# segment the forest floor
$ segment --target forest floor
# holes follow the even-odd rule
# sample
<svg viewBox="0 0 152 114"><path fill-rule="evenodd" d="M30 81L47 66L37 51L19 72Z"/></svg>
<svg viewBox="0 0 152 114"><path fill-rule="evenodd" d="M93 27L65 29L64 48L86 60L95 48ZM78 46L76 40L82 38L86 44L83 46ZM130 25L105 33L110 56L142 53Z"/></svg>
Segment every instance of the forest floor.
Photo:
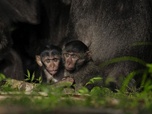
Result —
<svg viewBox="0 0 152 114"><path fill-rule="evenodd" d="M136 93L123 93L119 91L117 92L113 92L110 90L106 88L94 88L92 91L88 92L85 87L78 92L80 93L72 93L74 92L69 89L67 88L65 89L48 85L35 84L22 81L12 80L12 79L8 81L10 83L6 83L2 85L1 84L0 93L0 113L3 114L35 114L33 113L40 114L93 114L152 114L152 93L151 91L140 93L134 92Z"/></svg>

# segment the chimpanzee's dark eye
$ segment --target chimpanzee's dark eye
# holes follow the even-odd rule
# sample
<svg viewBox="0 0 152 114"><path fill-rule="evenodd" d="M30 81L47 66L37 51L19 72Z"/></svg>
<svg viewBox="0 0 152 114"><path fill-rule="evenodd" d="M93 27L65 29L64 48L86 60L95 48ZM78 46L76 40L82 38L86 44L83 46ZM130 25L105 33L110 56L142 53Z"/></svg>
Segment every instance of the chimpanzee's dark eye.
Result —
<svg viewBox="0 0 152 114"><path fill-rule="evenodd" d="M65 58L66 57L69 57L69 54L68 53L64 53Z"/></svg>
<svg viewBox="0 0 152 114"><path fill-rule="evenodd" d="M79 57L75 54L70 55L73 57L71 58L75 58Z"/></svg>
<svg viewBox="0 0 152 114"><path fill-rule="evenodd" d="M58 62L59 60L59 58L54 58L53 60L54 62Z"/></svg>
<svg viewBox="0 0 152 114"><path fill-rule="evenodd" d="M50 62L50 59L46 59L45 62L48 63Z"/></svg>

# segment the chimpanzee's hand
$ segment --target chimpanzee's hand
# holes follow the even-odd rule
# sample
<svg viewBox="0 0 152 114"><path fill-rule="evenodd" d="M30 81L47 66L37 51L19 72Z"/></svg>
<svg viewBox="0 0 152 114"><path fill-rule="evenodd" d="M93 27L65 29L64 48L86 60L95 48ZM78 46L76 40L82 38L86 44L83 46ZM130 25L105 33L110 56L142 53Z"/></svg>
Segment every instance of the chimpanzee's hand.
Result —
<svg viewBox="0 0 152 114"><path fill-rule="evenodd" d="M74 81L74 79L70 77L64 77L63 79L59 81L52 85L52 86L59 87L71 87L73 85Z"/></svg>
<svg viewBox="0 0 152 114"><path fill-rule="evenodd" d="M67 82L69 82L74 83L74 79L71 77L64 77L62 80L62 81Z"/></svg>

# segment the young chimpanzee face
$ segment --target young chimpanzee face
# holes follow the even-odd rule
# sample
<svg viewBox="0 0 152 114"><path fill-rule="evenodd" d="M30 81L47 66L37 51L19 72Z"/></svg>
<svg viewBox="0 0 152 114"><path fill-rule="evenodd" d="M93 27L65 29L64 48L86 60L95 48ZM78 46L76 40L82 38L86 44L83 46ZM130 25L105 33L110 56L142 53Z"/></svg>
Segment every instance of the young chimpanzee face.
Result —
<svg viewBox="0 0 152 114"><path fill-rule="evenodd" d="M60 63L61 57L58 55L52 55L48 56L41 57L43 58L41 59L45 68L51 75L55 75L58 71Z"/></svg>
<svg viewBox="0 0 152 114"><path fill-rule="evenodd" d="M53 45L48 45L45 47L43 47L41 52L39 52L41 53L36 55L36 60L37 64L41 67L43 71L47 72L51 75L54 76L60 71L61 63L62 60L61 59L62 53L61 55L62 51L61 48L58 47Z"/></svg>
<svg viewBox="0 0 152 114"><path fill-rule="evenodd" d="M90 61L90 53L88 47L82 42L78 40L74 40L74 41L69 42L66 44L65 45L63 48L63 53L62 55L65 69L70 72L78 71L79 69L89 61Z"/></svg>
<svg viewBox="0 0 152 114"><path fill-rule="evenodd" d="M66 70L71 71L75 69L75 66L78 59L80 58L78 53L70 52L66 52L68 53L63 53L63 55L65 59L65 65L64 65Z"/></svg>

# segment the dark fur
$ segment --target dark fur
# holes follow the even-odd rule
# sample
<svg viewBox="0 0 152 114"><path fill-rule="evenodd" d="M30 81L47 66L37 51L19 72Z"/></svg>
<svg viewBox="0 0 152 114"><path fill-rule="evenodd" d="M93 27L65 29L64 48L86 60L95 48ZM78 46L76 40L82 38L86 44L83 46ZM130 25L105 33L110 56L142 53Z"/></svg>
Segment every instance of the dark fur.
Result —
<svg viewBox="0 0 152 114"><path fill-rule="evenodd" d="M75 82L74 83L75 89L77 90L84 86L85 87L87 87L90 91L93 87L98 86L100 87L103 86L103 82L104 80L101 70L91 61L81 67L81 69L75 72L70 74L71 77L73 77ZM102 79L103 80L99 80L96 82L91 84L85 85L88 84L86 83L90 81L89 80L93 78L96 77L101 77Z"/></svg>
<svg viewBox="0 0 152 114"><path fill-rule="evenodd" d="M47 75L47 74L44 73L44 70L46 70L46 66L44 66L44 64L42 60L42 58L48 56L53 55L53 56L57 55L61 57L62 57L62 50L60 47L53 45L45 44L47 45L42 45L39 49L39 50L36 55L39 55L41 57L41 61L43 65L42 67L41 65L41 67L37 65L38 70L37 68L36 71L36 77L42 76L42 80L45 84L46 82L50 83L48 79L48 78L46 77L50 76L49 72L48 75L48 76ZM60 60L59 68L57 74L56 73L54 77L53 75L53 78L59 81L63 78L64 74L64 69L62 63L62 58ZM54 83L53 81L52 83Z"/></svg>
<svg viewBox="0 0 152 114"><path fill-rule="evenodd" d="M4 74L7 78L10 78L20 80L24 80L24 76L22 62L18 54L13 50L8 50L3 57L2 59L1 57L0 64L1 64L0 69L0 73Z"/></svg>
<svg viewBox="0 0 152 114"><path fill-rule="evenodd" d="M151 17L152 9L152 5L150 0L139 1L139 0L101 0L72 0L71 5L70 15L70 19L68 28L68 36L73 39L78 39L84 42L88 46L92 53L93 60L100 65L104 62L117 57L128 56L132 56L137 57L148 62L152 62L152 50L151 46L147 45L140 45L141 42L151 42L152 40L151 35L152 37L152 15ZM140 69L140 68L144 67L136 62L126 61L124 62L119 62L115 64L112 64L107 67L103 67L104 75L116 78L123 77L127 76L131 71ZM116 85L118 84L118 87L120 87L118 83L116 81Z"/></svg>
<svg viewBox="0 0 152 114"><path fill-rule="evenodd" d="M74 40L72 41L71 41L65 44L64 48L63 49L63 55L64 53L64 52L66 53L71 52L75 53L79 53L81 54L75 64L75 69L71 71L66 71L65 69L65 77L68 76L72 77L74 80L74 85L76 90L82 87L82 86L86 86L90 91L94 86L99 86L103 85L103 78L101 82L101 80L97 83L86 85L89 80L97 76L103 77L102 76L102 74L99 68L99 67L96 66L92 60L90 56L88 47L82 42L78 40ZM64 60L65 59L67 58L64 58L64 56L63 57L63 62Z"/></svg>
<svg viewBox="0 0 152 114"><path fill-rule="evenodd" d="M11 1L13 0L0 0L0 69L1 67L0 71L5 74L6 74L7 77L11 78L20 79L22 80L24 76L23 75L23 68L22 63L23 63L20 57L21 53L23 53L24 50L22 50L20 54L16 53L16 49L12 50L14 43L16 47L16 44L13 40L12 37L12 32L17 28L16 23L24 22L28 23L37 24L39 23L39 17L38 12L41 12L39 11L38 11L40 7L38 7L38 0L22 0L22 2L17 0ZM20 47L20 45L17 49L17 53L19 48L20 50L24 48L24 47L19 40L20 39L24 40L20 37L19 39L17 35L17 42L20 42L21 48ZM25 61L27 60L22 60ZM26 70L28 69L27 67ZM27 54L26 55L27 57Z"/></svg>

